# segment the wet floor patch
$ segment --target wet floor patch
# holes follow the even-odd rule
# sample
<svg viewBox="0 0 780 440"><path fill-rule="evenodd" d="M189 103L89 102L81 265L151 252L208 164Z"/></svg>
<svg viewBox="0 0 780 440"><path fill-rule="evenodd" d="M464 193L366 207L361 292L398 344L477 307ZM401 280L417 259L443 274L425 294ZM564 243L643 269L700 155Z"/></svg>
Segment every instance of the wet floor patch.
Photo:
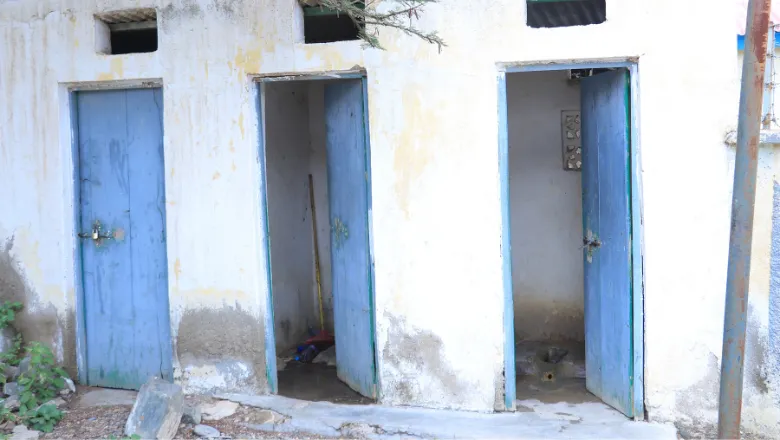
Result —
<svg viewBox="0 0 780 440"><path fill-rule="evenodd" d="M301 400L316 401L323 401L346 404L371 404L373 400L363 396L354 391L337 377L336 367L313 363L303 363L291 361L278 374L278 389L280 395Z"/></svg>

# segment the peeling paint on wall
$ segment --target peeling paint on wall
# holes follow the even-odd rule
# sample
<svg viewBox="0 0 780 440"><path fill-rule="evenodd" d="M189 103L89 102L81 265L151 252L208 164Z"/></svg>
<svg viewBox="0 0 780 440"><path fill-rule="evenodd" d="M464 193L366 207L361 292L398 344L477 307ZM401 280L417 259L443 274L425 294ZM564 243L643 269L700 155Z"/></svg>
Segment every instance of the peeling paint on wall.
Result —
<svg viewBox="0 0 780 440"><path fill-rule="evenodd" d="M205 308L183 312L176 334L177 344L176 349L179 362L180 377L185 387L190 391L211 392L239 392L248 393L265 391L265 374L264 333L262 321L239 307L224 306L218 309Z"/></svg>

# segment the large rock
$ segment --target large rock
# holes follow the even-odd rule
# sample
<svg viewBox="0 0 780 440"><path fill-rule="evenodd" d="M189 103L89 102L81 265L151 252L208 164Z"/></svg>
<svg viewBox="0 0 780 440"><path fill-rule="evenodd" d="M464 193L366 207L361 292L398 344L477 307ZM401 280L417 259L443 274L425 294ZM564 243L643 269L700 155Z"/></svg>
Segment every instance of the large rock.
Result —
<svg viewBox="0 0 780 440"><path fill-rule="evenodd" d="M5 353L11 351L14 347L14 342L17 335L16 331L13 327L7 326L0 330L0 353Z"/></svg>
<svg viewBox="0 0 780 440"><path fill-rule="evenodd" d="M182 417L183 405L183 394L180 386L155 378L142 386L125 427L125 433L129 436L137 435L144 439L172 439L175 435Z"/></svg>
<svg viewBox="0 0 780 440"><path fill-rule="evenodd" d="M17 382L8 382L4 384L3 385L3 394L7 396L14 396L19 394L20 392L20 388Z"/></svg>
<svg viewBox="0 0 780 440"><path fill-rule="evenodd" d="M6 379L7 382L16 381L19 375L19 367L6 364L3 368L3 374L5 375Z"/></svg>
<svg viewBox="0 0 780 440"><path fill-rule="evenodd" d="M20 375L25 373L29 370L31 362L31 356L27 354L20 362L18 368L19 368L18 372Z"/></svg>
<svg viewBox="0 0 780 440"><path fill-rule="evenodd" d="M4 407L11 411L15 411L19 409L21 405L19 396L18 395L14 395L4 399L6 400L2 403Z"/></svg>
<svg viewBox="0 0 780 440"><path fill-rule="evenodd" d="M202 419L201 409L199 405L192 403L185 403L183 409L183 413L182 422L195 425L199 425L201 423Z"/></svg>
<svg viewBox="0 0 780 440"><path fill-rule="evenodd" d="M29 430L25 425L19 425L13 428L12 435L10 436L10 440L35 440L39 438L41 432L33 430Z"/></svg>
<svg viewBox="0 0 780 440"><path fill-rule="evenodd" d="M239 404L234 402L223 400L210 405L206 405L201 408L203 420L220 420L226 417L233 415L239 407Z"/></svg>

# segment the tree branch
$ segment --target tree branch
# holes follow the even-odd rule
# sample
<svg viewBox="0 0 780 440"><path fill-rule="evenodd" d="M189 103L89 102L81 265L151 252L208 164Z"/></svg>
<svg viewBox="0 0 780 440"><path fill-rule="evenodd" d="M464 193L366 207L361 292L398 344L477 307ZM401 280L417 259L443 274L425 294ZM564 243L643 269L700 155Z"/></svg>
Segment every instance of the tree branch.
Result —
<svg viewBox="0 0 780 440"><path fill-rule="evenodd" d="M446 44L436 31L426 32L415 27L414 20L419 20L419 15L423 10L424 6L440 1L438 0L396 0L396 7L385 13L377 13L375 7L376 0L298 0L305 7L324 7L345 14L351 18L359 30L359 36L368 47L383 49L378 38L380 28L389 28L399 30L408 35L417 37L430 44L436 44L440 52ZM370 34L366 30L366 26L373 26L374 30Z"/></svg>

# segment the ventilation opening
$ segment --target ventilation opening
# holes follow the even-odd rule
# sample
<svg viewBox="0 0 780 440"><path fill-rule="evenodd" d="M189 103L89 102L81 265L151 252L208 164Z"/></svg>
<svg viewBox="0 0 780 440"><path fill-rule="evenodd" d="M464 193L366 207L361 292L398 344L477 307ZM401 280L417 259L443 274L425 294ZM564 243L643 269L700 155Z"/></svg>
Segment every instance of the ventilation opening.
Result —
<svg viewBox="0 0 780 440"><path fill-rule="evenodd" d="M96 17L96 52L116 55L121 54L155 52L158 47L158 39L156 9L137 9L131 10L119 11L101 14Z"/></svg>
<svg viewBox="0 0 780 440"><path fill-rule="evenodd" d="M596 24L602 23L606 21L606 0L527 0L527 25L533 28L547 28L577 26Z"/></svg>
<svg viewBox="0 0 780 440"><path fill-rule="evenodd" d="M319 6L303 7L304 19L304 40L307 44L357 40L363 27L362 23L356 23L346 14L327 8Z"/></svg>

